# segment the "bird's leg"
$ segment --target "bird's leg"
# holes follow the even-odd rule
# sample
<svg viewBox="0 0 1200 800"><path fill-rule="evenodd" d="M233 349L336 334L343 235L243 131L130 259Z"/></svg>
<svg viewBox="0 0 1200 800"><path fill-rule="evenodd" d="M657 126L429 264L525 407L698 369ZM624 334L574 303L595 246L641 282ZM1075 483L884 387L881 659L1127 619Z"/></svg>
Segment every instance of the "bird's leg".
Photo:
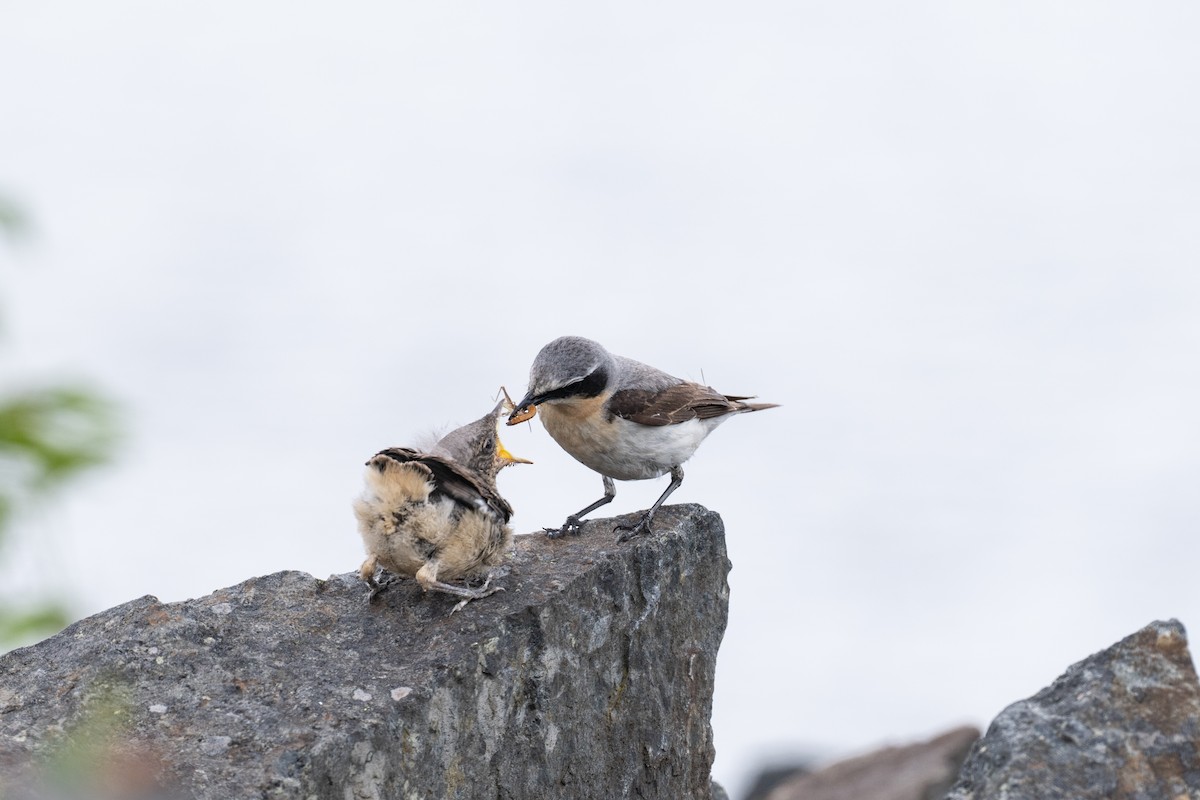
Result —
<svg viewBox="0 0 1200 800"><path fill-rule="evenodd" d="M376 557L371 554L362 564L359 571L360 578L367 583L370 588L368 599L368 603L372 602L378 595L391 586L393 580L386 580L380 581L376 579L379 569Z"/></svg>
<svg viewBox="0 0 1200 800"><path fill-rule="evenodd" d="M677 465L671 469L671 481L663 493L637 523L633 526L623 525L615 526L614 531L619 531L618 541L623 542L641 534L650 532L652 519L659 508L670 495L681 485L684 475L682 468Z"/></svg>
<svg viewBox="0 0 1200 800"><path fill-rule="evenodd" d="M464 598L451 609L451 614L461 610L470 602L505 590L503 586L490 586L495 575L490 570L483 585L476 589L465 587L455 587L444 584L440 585L452 589L450 593L455 594Z"/></svg>
<svg viewBox="0 0 1200 800"><path fill-rule="evenodd" d="M437 580L438 565L436 560L432 560L424 565L416 574L416 579L424 591L437 591L463 598L450 612L451 614L462 609L469 601L480 599L500 591L504 591L503 587L491 585L493 573L489 572L483 585L477 589L464 586L458 586Z"/></svg>
<svg viewBox="0 0 1200 800"><path fill-rule="evenodd" d="M561 528L557 529L551 528L544 528L548 537L553 539L569 534L578 534L582 524L582 517L602 506L612 502L615 496L615 484L609 476L603 476L604 496L575 514L569 516Z"/></svg>
<svg viewBox="0 0 1200 800"><path fill-rule="evenodd" d="M376 581L374 577L378 568L376 556L371 554L363 563L360 567L359 573L361 579L374 589L377 585Z"/></svg>

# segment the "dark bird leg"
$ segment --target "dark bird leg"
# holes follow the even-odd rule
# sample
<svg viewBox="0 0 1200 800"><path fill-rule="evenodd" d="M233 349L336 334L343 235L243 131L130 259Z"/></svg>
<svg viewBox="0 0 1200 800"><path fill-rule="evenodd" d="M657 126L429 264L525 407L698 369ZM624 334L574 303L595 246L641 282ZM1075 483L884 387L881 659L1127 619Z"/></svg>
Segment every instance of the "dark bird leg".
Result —
<svg viewBox="0 0 1200 800"><path fill-rule="evenodd" d="M579 533L582 524L581 518L596 509L611 502L615 496L615 484L609 476L603 476L604 493L603 497L575 514L569 516L561 528L557 529L551 528L544 529L549 538L558 538L564 535Z"/></svg>
<svg viewBox="0 0 1200 800"><path fill-rule="evenodd" d="M618 541L623 542L641 534L650 532L652 519L659 508L670 495L681 485L684 475L681 466L676 466L671 469L671 481L663 493L643 516L639 522L632 526L622 525L615 526L614 531L619 531Z"/></svg>

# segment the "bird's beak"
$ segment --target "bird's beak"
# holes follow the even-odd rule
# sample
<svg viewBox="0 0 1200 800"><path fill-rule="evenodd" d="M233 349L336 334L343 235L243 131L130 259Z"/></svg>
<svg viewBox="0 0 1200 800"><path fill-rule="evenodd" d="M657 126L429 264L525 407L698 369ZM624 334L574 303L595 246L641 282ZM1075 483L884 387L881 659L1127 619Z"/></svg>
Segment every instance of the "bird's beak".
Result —
<svg viewBox="0 0 1200 800"><path fill-rule="evenodd" d="M533 418L536 414L536 405L522 405L512 411L505 423L510 426L515 425Z"/></svg>
<svg viewBox="0 0 1200 800"><path fill-rule="evenodd" d="M503 466L515 464L532 464L532 461L512 455L497 438L497 458L502 462Z"/></svg>
<svg viewBox="0 0 1200 800"><path fill-rule="evenodd" d="M536 397L532 394L528 394L518 403L514 403L512 410L509 415L506 424L510 426L521 423L533 418L536 414Z"/></svg>
<svg viewBox="0 0 1200 800"><path fill-rule="evenodd" d="M506 411L510 412L509 425L513 424L512 417L518 412L518 407L515 407L506 389L502 385L501 390L503 397L492 412L496 419L496 427L497 431L496 442L497 448L496 457L501 463L501 467L517 464L532 464L532 461L512 455L503 444L499 436L499 416Z"/></svg>
<svg viewBox="0 0 1200 800"><path fill-rule="evenodd" d="M529 396L519 405L513 402L505 387L500 387L503 398L492 414L508 413L507 425L513 425L531 418L535 415L536 409L529 401Z"/></svg>

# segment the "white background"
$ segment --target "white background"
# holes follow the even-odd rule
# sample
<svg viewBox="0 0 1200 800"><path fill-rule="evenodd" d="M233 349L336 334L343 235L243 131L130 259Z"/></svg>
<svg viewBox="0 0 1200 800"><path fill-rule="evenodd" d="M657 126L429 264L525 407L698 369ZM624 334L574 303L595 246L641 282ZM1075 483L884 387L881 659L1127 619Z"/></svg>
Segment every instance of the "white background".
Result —
<svg viewBox="0 0 1200 800"><path fill-rule="evenodd" d="M30 212L37 229L25 246L0 245L4 384L83 376L124 405L127 437L116 464L23 520L7 558L7 591L61 594L84 615L147 593L176 601L286 567L324 576L357 568L362 552L348 507L369 454L480 417L502 383L518 394L539 346L561 334L580 334L683 377L784 405L722 426L698 452L674 501L703 503L724 515L733 566L730 620L717 671L715 776L737 797L759 764L793 752L833 757L987 720L1079 659L1160 617L1199 625L1200 415L1200 11L1193 3L476 3L50 2L0 5L0 189ZM520 532L555 523L600 495L600 479L557 449L537 421L507 432L510 449L537 462L501 475ZM614 514L646 507L666 483L619 484Z"/></svg>

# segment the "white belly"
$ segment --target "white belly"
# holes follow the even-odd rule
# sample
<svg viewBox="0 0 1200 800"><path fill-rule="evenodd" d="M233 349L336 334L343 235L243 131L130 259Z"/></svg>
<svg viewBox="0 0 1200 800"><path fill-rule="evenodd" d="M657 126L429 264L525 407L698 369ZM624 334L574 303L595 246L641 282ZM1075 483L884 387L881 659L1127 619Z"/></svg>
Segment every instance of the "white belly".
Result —
<svg viewBox="0 0 1200 800"><path fill-rule="evenodd" d="M601 397L593 400L573 403L544 403L538 410L546 429L559 445L577 460L596 471L618 480L639 480L659 477L690 458L702 441L726 416L703 420L695 419L674 425L656 426L641 425L618 417L609 421L600 409Z"/></svg>

